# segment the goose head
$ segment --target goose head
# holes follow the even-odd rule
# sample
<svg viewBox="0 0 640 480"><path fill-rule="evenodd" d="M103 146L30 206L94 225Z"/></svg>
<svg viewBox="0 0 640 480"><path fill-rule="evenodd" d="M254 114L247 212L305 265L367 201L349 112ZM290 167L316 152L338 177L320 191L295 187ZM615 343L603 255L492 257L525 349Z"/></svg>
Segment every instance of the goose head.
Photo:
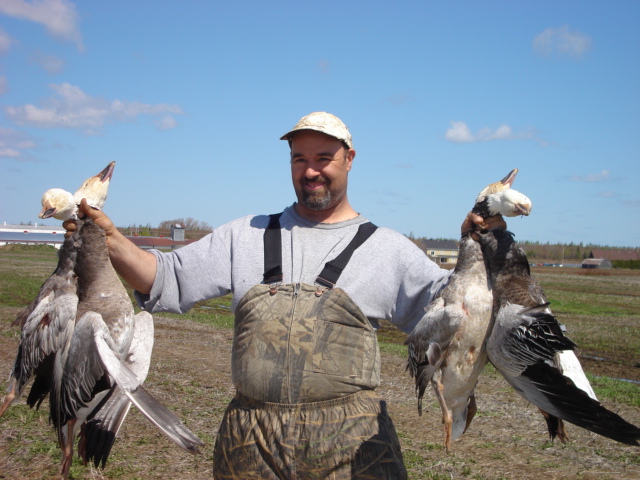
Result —
<svg viewBox="0 0 640 480"><path fill-rule="evenodd" d="M86 198L89 205L96 209L101 209L106 201L109 186L115 166L115 162L111 162L108 166L103 169L100 173L87 179L75 193L73 196L74 198L75 204L79 205L82 199Z"/></svg>
<svg viewBox="0 0 640 480"><path fill-rule="evenodd" d="M77 191L73 194L62 189L56 188L50 189L45 192L42 197L42 209L38 217L44 219L52 217L64 221L78 218L78 206L83 198L86 198L89 205L94 208L98 209L102 208L106 200L111 177L116 163L112 162L98 174L87 179Z"/></svg>
<svg viewBox="0 0 640 480"><path fill-rule="evenodd" d="M519 169L515 168L506 177L499 181L491 184L481 191L476 200L476 203L472 211L485 218L496 215L502 215L508 217L513 217L522 215L526 216L530 214L532 206L530 199L525 195L511 188Z"/></svg>
<svg viewBox="0 0 640 480"><path fill-rule="evenodd" d="M44 219L52 217L64 221L77 218L77 206L71 193L59 188L54 188L46 191L42 197L42 209L38 217Z"/></svg>

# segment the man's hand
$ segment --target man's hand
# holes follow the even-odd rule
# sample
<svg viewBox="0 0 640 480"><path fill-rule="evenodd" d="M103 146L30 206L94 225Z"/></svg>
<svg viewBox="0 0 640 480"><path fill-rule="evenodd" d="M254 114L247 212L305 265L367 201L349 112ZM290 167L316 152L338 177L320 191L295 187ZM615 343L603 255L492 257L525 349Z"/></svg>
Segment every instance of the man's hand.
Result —
<svg viewBox="0 0 640 480"><path fill-rule="evenodd" d="M78 217L82 218L89 217L99 226L103 229L108 237L118 230L108 216L101 210L95 209L89 206L85 198L81 200ZM63 222L63 226L67 231L64 236L66 237L70 236L77 228L76 220L68 220Z"/></svg>
<svg viewBox="0 0 640 480"><path fill-rule="evenodd" d="M461 233L464 234L470 231L472 232L472 237L476 240L478 240L477 235L473 235L474 232L478 230L490 230L496 228L501 228L506 229L507 225L502 216L498 215L487 217L486 219L470 211L461 226Z"/></svg>

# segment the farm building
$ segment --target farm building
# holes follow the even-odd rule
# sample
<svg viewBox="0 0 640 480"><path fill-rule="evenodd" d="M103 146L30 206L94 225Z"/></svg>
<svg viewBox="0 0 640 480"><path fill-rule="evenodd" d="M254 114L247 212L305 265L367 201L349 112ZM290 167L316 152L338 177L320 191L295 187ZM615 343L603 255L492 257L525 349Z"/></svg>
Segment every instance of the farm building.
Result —
<svg viewBox="0 0 640 480"><path fill-rule="evenodd" d="M587 258L582 263L582 268L596 269L611 269L612 265L610 261L606 259L602 258Z"/></svg>
<svg viewBox="0 0 640 480"><path fill-rule="evenodd" d="M15 244L38 245L38 244L49 245L59 249L64 241L64 236L65 230L61 227L55 227L32 225L4 225L0 227L0 246L8 244ZM154 237L131 235L133 236L125 236L141 249L157 249L174 250L195 241L191 239L185 239L185 230L183 226L176 224L171 227L172 237Z"/></svg>
<svg viewBox="0 0 640 480"><path fill-rule="evenodd" d="M589 255L589 259L606 259L610 261L619 260L640 260L640 249L599 249L593 248Z"/></svg>
<svg viewBox="0 0 640 480"><path fill-rule="evenodd" d="M423 239L421 242L423 249L433 261L439 264L446 264L455 265L457 262L459 250L458 244L452 240L435 240Z"/></svg>

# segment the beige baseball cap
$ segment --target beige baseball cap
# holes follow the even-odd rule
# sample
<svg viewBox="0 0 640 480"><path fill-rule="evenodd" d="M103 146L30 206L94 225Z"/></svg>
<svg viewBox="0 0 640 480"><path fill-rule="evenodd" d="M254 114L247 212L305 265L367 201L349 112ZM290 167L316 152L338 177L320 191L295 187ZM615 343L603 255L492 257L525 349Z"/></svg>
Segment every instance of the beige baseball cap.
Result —
<svg viewBox="0 0 640 480"><path fill-rule="evenodd" d="M314 130L331 136L345 143L349 148L353 148L352 141L352 137L347 127L339 118L332 114L325 112L313 112L301 118L297 124L291 130L281 137L281 140L291 140L294 133L300 130Z"/></svg>

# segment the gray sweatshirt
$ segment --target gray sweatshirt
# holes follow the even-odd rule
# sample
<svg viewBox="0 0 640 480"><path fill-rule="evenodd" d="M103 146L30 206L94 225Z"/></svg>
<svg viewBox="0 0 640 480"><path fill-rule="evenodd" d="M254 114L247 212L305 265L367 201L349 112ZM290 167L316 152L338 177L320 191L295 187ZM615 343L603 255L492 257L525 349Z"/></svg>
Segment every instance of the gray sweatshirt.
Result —
<svg viewBox="0 0 640 480"><path fill-rule="evenodd" d="M151 312L164 311L183 313L189 310L196 302L233 293L232 307L233 311L246 292L254 285L262 282L264 266L263 236L270 219L267 215L243 217L216 228L212 233L200 240L170 253L153 252L157 258L157 274L149 297L136 293L142 307ZM411 332L424 313L424 309L448 282L450 272L440 268L406 237L388 228L378 228L368 240L357 249L337 282L336 287L343 289L370 320L374 328L378 328L378 319L387 319L407 333ZM343 251L356 233L359 225L368 220L362 216L343 222L331 224L309 222L298 215L291 206L285 209L280 219L282 230L282 266L285 283L302 283L313 284L325 264Z"/></svg>

